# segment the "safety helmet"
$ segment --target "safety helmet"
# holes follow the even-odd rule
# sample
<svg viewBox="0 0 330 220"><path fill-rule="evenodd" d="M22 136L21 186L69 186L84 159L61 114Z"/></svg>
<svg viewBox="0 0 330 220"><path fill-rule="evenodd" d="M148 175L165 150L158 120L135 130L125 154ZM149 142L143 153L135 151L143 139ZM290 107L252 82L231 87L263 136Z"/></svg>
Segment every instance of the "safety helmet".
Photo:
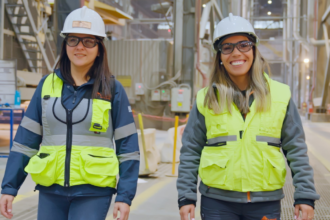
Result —
<svg viewBox="0 0 330 220"><path fill-rule="evenodd" d="M101 37L106 38L105 27L104 21L103 20L99 14L93 10L90 9L85 6L81 7L83 8L79 8L71 12L66 18L64 24L63 29L60 34L63 37L65 37L65 34L73 33L82 34L88 34Z"/></svg>
<svg viewBox="0 0 330 220"><path fill-rule="evenodd" d="M238 33L242 33L247 34L255 38L255 40L256 46L259 42L259 40L255 32L253 27L249 21L239 16L235 16L231 13L229 13L229 16L220 21L217 25L214 31L213 42L213 47L215 51L217 51L217 47L220 42L221 44L221 38L225 37L225 36L234 34Z"/></svg>

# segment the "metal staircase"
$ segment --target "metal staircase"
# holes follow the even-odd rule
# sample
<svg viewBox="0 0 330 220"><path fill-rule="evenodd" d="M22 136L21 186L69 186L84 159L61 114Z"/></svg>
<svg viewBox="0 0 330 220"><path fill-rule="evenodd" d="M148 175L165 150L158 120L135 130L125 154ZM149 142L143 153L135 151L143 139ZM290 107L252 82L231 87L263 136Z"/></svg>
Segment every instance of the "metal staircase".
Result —
<svg viewBox="0 0 330 220"><path fill-rule="evenodd" d="M32 1L30 1L30 6L28 0L5 0L5 8L9 19L18 41L22 49L24 55L30 68L34 72L52 72L56 59L55 55L55 51L53 51L46 33L47 31L47 25L48 17L44 18L41 25L38 29L34 19L35 13L32 14L30 9ZM40 32L44 34L44 43L40 36Z"/></svg>

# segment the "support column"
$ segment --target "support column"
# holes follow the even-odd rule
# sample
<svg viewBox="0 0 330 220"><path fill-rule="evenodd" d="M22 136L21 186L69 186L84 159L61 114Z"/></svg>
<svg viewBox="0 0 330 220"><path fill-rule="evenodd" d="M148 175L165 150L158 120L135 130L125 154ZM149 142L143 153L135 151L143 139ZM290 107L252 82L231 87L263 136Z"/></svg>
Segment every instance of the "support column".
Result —
<svg viewBox="0 0 330 220"><path fill-rule="evenodd" d="M183 26L183 0L176 0L174 4L174 27L173 32L174 30L174 37L173 35L174 40L173 59L173 75L174 75L179 71L181 70L182 62L182 54Z"/></svg>
<svg viewBox="0 0 330 220"><path fill-rule="evenodd" d="M0 0L0 60L3 59L3 55L4 41L4 31L3 33L4 27L4 19L5 13L4 4L4 0Z"/></svg>
<svg viewBox="0 0 330 220"><path fill-rule="evenodd" d="M196 69L195 66L195 49L196 51L195 38L196 35L195 30L196 27L195 22L195 0L187 1L185 0L183 3L183 23L184 25L180 28L183 30L182 37L182 78L181 82L191 85L192 99L194 94L193 91L194 81Z"/></svg>

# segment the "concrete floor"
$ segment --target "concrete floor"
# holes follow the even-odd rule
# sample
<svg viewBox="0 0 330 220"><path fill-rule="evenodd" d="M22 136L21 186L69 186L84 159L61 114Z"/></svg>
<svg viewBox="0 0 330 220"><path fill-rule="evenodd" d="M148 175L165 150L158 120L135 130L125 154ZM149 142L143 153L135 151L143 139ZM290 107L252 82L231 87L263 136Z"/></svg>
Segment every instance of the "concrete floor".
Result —
<svg viewBox="0 0 330 220"><path fill-rule="evenodd" d="M180 220L177 204L176 178L165 176L171 173L171 164L160 164L157 173L147 178L140 178L139 181L137 194L131 207L130 219L135 220ZM310 162L314 169L315 177L315 182L318 193L322 195L321 200L316 202L315 220L330 220L330 152L330 123L313 123L303 120L307 142L309 149ZM33 192L35 185L29 176L18 193L20 194L15 199L13 208L14 216L13 220L35 220L37 211L38 192ZM286 198L282 200L282 220L294 220L292 194L294 189L292 185L292 178L288 175L286 184L284 189L286 194ZM6 163L6 159L0 158L0 179L2 180ZM157 144L164 140L164 132L157 132ZM200 210L200 205L198 201L196 212L196 220L200 220L199 214ZM108 215L107 220L112 220L112 214L113 204L112 202ZM5 141L3 130L0 130L0 144ZM2 216L0 220L4 219Z"/></svg>

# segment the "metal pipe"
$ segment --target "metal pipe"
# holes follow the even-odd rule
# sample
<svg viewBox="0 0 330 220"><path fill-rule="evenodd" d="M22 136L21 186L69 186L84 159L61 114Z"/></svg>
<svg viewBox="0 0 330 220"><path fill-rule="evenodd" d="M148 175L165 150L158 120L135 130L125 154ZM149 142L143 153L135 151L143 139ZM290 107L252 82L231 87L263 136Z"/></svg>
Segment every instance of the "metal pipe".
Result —
<svg viewBox="0 0 330 220"><path fill-rule="evenodd" d="M149 167L146 146L144 132L143 119L141 113L138 114L139 125L141 133L141 137L143 149L145 164L145 172L149 173L150 171L149 172Z"/></svg>
<svg viewBox="0 0 330 220"><path fill-rule="evenodd" d="M293 11L293 35L298 41L302 43L302 45L308 52L309 50L308 44L307 42L304 38L300 36L298 27L299 27L297 16L301 15L299 14L301 13L297 11L300 9L300 0L294 0Z"/></svg>
<svg viewBox="0 0 330 220"><path fill-rule="evenodd" d="M4 43L4 17L5 13L4 4L4 0L0 0L0 60L3 59Z"/></svg>
<svg viewBox="0 0 330 220"><path fill-rule="evenodd" d="M182 56L183 52L182 48L183 40L183 13L183 0L176 0L174 4L174 34L173 38L174 42L173 53L173 74L175 74L180 71L181 73L182 67Z"/></svg>
<svg viewBox="0 0 330 220"><path fill-rule="evenodd" d="M324 22L322 25L324 37L325 42L328 42L329 40L328 35L328 31L326 26ZM325 44L327 58L329 55L329 44Z"/></svg>
<svg viewBox="0 0 330 220"><path fill-rule="evenodd" d="M326 44L326 40L317 40L314 38L310 38L310 43L315 46L324 46ZM328 40L328 44L330 44L330 40Z"/></svg>
<svg viewBox="0 0 330 220"><path fill-rule="evenodd" d="M293 74L293 64L292 66L293 58L293 46L292 42L289 42L287 45L287 49L289 52L289 58L287 79L287 83L290 87L292 93L293 90L292 76ZM287 19L287 36L288 38L292 38L292 19ZM291 10L291 2L289 1L287 1L287 16L288 18L290 14L291 16L292 11Z"/></svg>
<svg viewBox="0 0 330 220"><path fill-rule="evenodd" d="M176 157L176 153L177 137L177 132L178 128L179 118L178 116L175 116L175 125L174 129L175 127L174 134L174 139L173 154L172 169L172 175L176 174L175 173ZM195 0L197 1L199 0Z"/></svg>
<svg viewBox="0 0 330 220"><path fill-rule="evenodd" d="M286 33L287 29L286 31L287 26L286 21L283 21L283 48L282 55L284 63L285 62L287 62L287 50L286 52L287 44L287 38L286 34L288 33ZM285 17L286 13L286 1L284 1L282 2L283 10L283 17Z"/></svg>
<svg viewBox="0 0 330 220"><path fill-rule="evenodd" d="M202 86L205 87L207 82L206 74L200 69L200 43L201 45L200 36L200 23L202 22L201 19L201 0L195 0L195 17L196 33L195 37L196 36L195 40L197 57L196 60L196 68L201 75L203 79ZM205 32L205 27L204 29L204 34ZM212 7L210 6L209 6L210 8ZM204 18L206 16L202 17ZM204 15L204 13L202 14Z"/></svg>
<svg viewBox="0 0 330 220"><path fill-rule="evenodd" d="M315 88L316 75L317 61L317 49L318 48L314 47L313 68L313 75L312 86L309 97L309 102L312 103L313 97L313 92ZM314 23L313 27L314 27L313 31L314 39L316 39L317 33L317 29L316 31L317 25L317 18L316 16L318 13L317 1L314 1Z"/></svg>
<svg viewBox="0 0 330 220"><path fill-rule="evenodd" d="M282 16L284 17L276 16L268 16L266 17L250 17L250 19L255 20L282 20L295 18L298 19L302 19L306 17L302 16L300 17L290 16Z"/></svg>
<svg viewBox="0 0 330 220"><path fill-rule="evenodd" d="M247 0L242 0L242 17L247 19L247 8L248 10L247 4Z"/></svg>

